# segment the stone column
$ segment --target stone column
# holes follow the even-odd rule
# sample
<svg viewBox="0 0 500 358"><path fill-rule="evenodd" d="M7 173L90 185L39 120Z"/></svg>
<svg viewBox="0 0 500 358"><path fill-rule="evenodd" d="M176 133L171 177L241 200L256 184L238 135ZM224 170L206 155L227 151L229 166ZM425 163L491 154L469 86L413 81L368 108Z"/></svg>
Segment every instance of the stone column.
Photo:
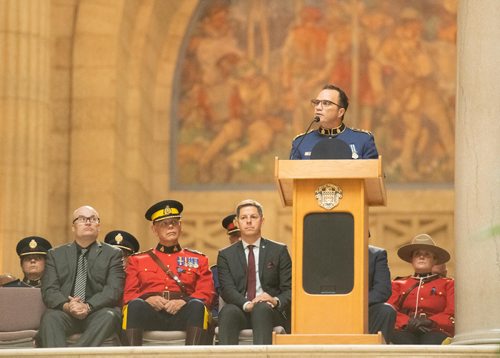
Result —
<svg viewBox="0 0 500 358"><path fill-rule="evenodd" d="M15 247L18 240L24 236L36 234L46 235L48 208L47 159L47 129L50 116L49 96L50 18L50 0L0 0L0 195L0 272L9 271L20 275L18 258L15 254Z"/></svg>
<svg viewBox="0 0 500 358"><path fill-rule="evenodd" d="M500 343L500 177L500 62L500 2L496 0L461 0L459 4L458 17L458 65L456 139L456 166L455 179L456 201L455 217L456 227L456 329L455 344L479 344Z"/></svg>

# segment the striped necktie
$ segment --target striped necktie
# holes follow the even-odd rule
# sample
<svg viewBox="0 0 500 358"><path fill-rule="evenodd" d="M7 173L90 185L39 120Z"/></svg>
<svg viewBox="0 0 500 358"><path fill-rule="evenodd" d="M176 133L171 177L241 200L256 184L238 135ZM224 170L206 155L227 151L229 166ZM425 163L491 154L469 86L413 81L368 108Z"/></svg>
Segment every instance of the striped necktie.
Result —
<svg viewBox="0 0 500 358"><path fill-rule="evenodd" d="M81 252L79 258L78 257L77 271L74 290L74 297L80 297L85 302L86 295L87 269L87 259L86 254L89 249L81 249Z"/></svg>

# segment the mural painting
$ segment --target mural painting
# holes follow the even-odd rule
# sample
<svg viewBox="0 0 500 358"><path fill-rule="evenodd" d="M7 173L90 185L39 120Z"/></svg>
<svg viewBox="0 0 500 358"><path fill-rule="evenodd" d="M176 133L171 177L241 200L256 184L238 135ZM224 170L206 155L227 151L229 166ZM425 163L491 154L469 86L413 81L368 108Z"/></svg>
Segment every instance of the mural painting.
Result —
<svg viewBox="0 0 500 358"><path fill-rule="evenodd" d="M253 188L273 185L274 156L287 160L292 139L305 130L312 119L313 110L309 103L326 83L333 83L345 89L352 102L344 118L347 126L373 131L379 151L384 156L384 167L388 183L452 183L453 175L456 44L456 1L356 0L311 0L307 1L255 0L200 1L189 27L178 62L172 110L172 188L198 189Z"/></svg>

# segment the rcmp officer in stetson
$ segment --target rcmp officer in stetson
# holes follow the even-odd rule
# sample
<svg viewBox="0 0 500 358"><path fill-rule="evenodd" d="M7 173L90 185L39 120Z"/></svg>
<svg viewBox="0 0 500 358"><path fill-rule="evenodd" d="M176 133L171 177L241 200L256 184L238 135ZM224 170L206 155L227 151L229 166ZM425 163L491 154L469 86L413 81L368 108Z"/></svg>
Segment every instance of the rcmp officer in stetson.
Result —
<svg viewBox="0 0 500 358"><path fill-rule="evenodd" d="M310 100L314 110L314 118L313 123L319 121L319 128L299 135L293 140L290 155L290 159L311 159L311 155L315 146L324 140L330 138L336 138L346 143L349 147L349 154L352 159L377 159L378 155L373 136L370 132L347 127L343 122L344 116L349 104L348 98L344 91L337 86L329 84L323 87L316 99Z"/></svg>
<svg viewBox="0 0 500 358"><path fill-rule="evenodd" d="M2 287L32 287L41 288L41 278L43 275L45 268L45 263L48 250L52 248L52 246L48 240L38 236L30 236L19 241L16 247L16 251L19 256L21 266L24 276L23 280L17 280L7 283Z"/></svg>
<svg viewBox="0 0 500 358"><path fill-rule="evenodd" d="M145 214L146 219L152 221L152 231L159 241L158 245L153 249L133 255L129 259L126 271L126 278L124 294L124 311L123 326L130 345L142 345L142 336L143 330L162 330L166 331L181 330L186 331L186 345L197 345L209 343L210 336L208 332L209 308L212 304L214 296L214 286L211 272L208 266L208 258L200 252L183 248L179 244L182 228L181 214L184 206L179 202L174 200L166 200L153 205Z"/></svg>

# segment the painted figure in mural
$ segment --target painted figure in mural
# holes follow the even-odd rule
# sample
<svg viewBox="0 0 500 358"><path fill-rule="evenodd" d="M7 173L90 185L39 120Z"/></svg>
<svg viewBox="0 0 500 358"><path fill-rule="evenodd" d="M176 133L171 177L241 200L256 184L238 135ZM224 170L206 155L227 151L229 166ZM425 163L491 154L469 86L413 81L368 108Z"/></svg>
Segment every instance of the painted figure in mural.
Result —
<svg viewBox="0 0 500 358"><path fill-rule="evenodd" d="M378 154L373 135L369 132L361 130L349 128L343 122L345 113L349 104L348 98L344 91L337 86L329 84L325 86L311 103L314 109L314 116L319 118L319 128L300 135L295 138L292 143L292 148L290 152L290 159L310 159L313 148L320 142L329 137L334 137L346 143L350 148L352 159L374 159L378 158Z"/></svg>
<svg viewBox="0 0 500 358"><path fill-rule="evenodd" d="M387 38L382 45L378 59L383 63L384 83L388 84L385 95L382 99L385 105L387 116L385 126L389 125L393 132L394 151L398 153L388 167L388 171L399 175L408 180L415 180L423 174L432 172L439 164L441 159L452 158L453 131L446 105L438 90L434 76L435 66L427 45L423 39L423 20L420 13L413 8L407 7L401 13L400 23L395 28L395 36Z"/></svg>
<svg viewBox="0 0 500 358"><path fill-rule="evenodd" d="M288 102L293 106L292 119L292 133L297 133L303 130L307 124L308 120L309 109L307 105L301 105L302 99L323 83L327 82L336 58L336 40L323 23L323 12L318 7L306 6L299 11L297 24L291 27L284 42L282 50L282 83L284 94L288 98Z"/></svg>
<svg viewBox="0 0 500 358"><path fill-rule="evenodd" d="M21 266L24 276L23 280L15 279L11 280L3 285L3 287L34 287L41 288L41 279L45 270L45 264L48 250L52 248L52 246L49 241L41 237L35 236L32 236L21 239L16 246L16 251L20 259Z"/></svg>
<svg viewBox="0 0 500 358"><path fill-rule="evenodd" d="M415 237L410 244L401 247L398 251L398 256L403 260L412 264L414 274L406 277L395 278L392 283L392 295L388 301L397 311L395 329L392 336L392 344L440 344L449 337L453 337L455 328L454 307L454 280L432 272L433 266L446 263L450 259L450 255L445 249L438 247L428 234L420 234Z"/></svg>
<svg viewBox="0 0 500 358"><path fill-rule="evenodd" d="M253 328L253 344L271 344L273 326L279 326L288 327L290 318L291 290L291 260L286 245L269 240L261 237L261 228L264 221L262 205L254 200L244 200L238 204L236 211L236 221L240 230L241 240L219 251L217 262L221 291L221 295L225 303L219 314L219 334L220 344L238 344L239 331L246 328Z"/></svg>
<svg viewBox="0 0 500 358"><path fill-rule="evenodd" d="M208 266L208 258L198 251L182 248L179 243L182 232L181 214L183 210L183 204L175 200L165 200L155 204L148 209L145 215L146 219L153 222L151 228L159 242L156 248L133 255L129 259L126 271L126 277L123 301L125 305L123 321L123 325L129 344L135 346L142 345L144 330L161 330L166 331L181 330L186 331L185 345L199 345L207 343L210 335L207 329L209 320L208 310L213 302L214 294L214 286L211 272Z"/></svg>

